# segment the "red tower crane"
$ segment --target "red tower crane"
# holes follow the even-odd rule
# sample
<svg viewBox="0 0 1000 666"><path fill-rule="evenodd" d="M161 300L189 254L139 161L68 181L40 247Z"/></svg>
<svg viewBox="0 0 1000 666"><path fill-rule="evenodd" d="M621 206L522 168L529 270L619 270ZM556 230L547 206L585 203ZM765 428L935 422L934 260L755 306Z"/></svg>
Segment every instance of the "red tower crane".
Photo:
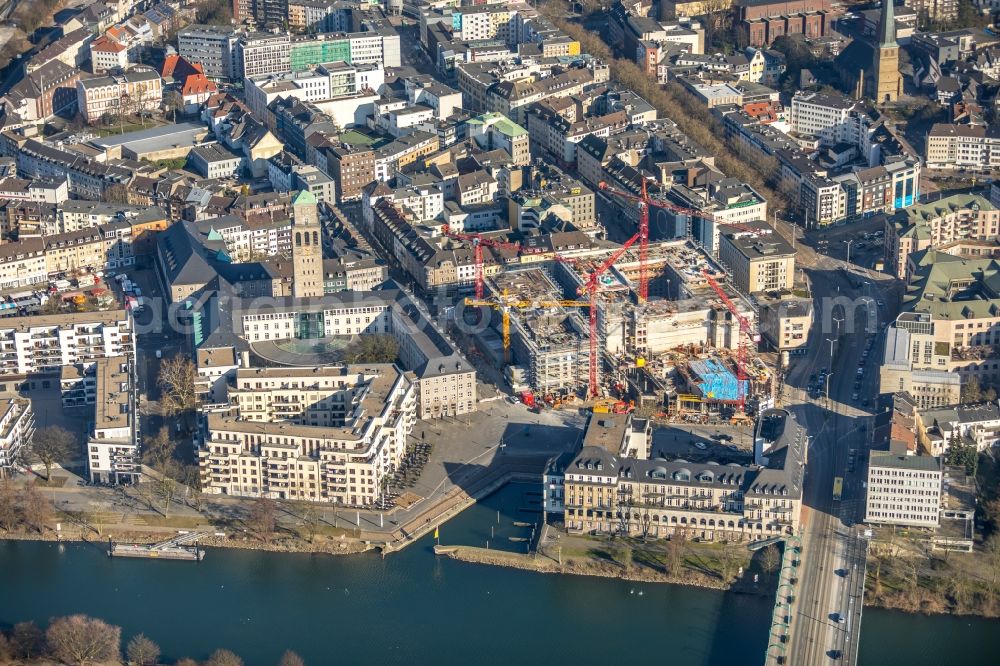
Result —
<svg viewBox="0 0 1000 666"><path fill-rule="evenodd" d="M484 299L483 246L499 249L508 249L518 251L521 244L507 242L483 237L481 234L469 234L452 232L447 224L442 226L442 233L450 238L457 240L469 241L473 244L475 271L475 295L477 300Z"/></svg>
<svg viewBox="0 0 1000 666"><path fill-rule="evenodd" d="M598 359L597 334L597 296L599 288L599 277L611 267L623 254L641 238L641 233L637 233L627 241L603 263L589 274L585 283L578 289L578 293L587 292L589 300L589 322L590 344L588 396L592 398L598 397L597 369Z"/></svg>
<svg viewBox="0 0 1000 666"><path fill-rule="evenodd" d="M739 323L741 335L739 340L737 352L737 400L740 406L741 412L745 409L745 383L749 377L747 372L748 352L748 342L756 343L760 338L754 333L753 326L749 320L740 313L733 302L724 291L708 270L703 269L702 272L709 284L732 315Z"/></svg>
<svg viewBox="0 0 1000 666"><path fill-rule="evenodd" d="M758 234L768 233L768 229L763 229L742 224L718 219L710 213L677 205L661 199L654 199L649 196L647 188L647 178L642 178L641 195L636 195L613 187L604 182L599 183L599 188L608 193L639 204L639 211L640 215L638 236L640 240L640 269L639 302L645 302L648 298L648 284L649 280L648 271L649 207L652 206L668 210L691 217L697 217L735 228L744 232Z"/></svg>

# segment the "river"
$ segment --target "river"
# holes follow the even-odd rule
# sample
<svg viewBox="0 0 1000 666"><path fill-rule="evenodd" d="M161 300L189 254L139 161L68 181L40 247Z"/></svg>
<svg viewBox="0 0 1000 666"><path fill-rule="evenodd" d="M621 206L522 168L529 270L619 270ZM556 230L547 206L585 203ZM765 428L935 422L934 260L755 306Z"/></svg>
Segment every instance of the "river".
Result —
<svg viewBox="0 0 1000 666"><path fill-rule="evenodd" d="M542 574L470 564L434 557L430 537L384 560L376 554L341 557L211 549L201 563L106 558L103 545L0 542L0 626L28 619L44 624L50 617L82 612L122 626L125 638L141 631L161 645L165 658L205 658L214 648L227 647L242 655L248 665L276 664L284 649L294 649L311 665L336 663L421 664L593 663L754 664L763 661L772 599L693 588ZM862 664L975 664L1000 650L1000 623L975 619L931 618L867 609L865 613L860 652ZM512 520L525 520L523 487L510 486L460 515L441 529L441 543L479 544L487 539L499 509L503 531L496 533L494 544L517 549L522 544L505 539L513 533Z"/></svg>

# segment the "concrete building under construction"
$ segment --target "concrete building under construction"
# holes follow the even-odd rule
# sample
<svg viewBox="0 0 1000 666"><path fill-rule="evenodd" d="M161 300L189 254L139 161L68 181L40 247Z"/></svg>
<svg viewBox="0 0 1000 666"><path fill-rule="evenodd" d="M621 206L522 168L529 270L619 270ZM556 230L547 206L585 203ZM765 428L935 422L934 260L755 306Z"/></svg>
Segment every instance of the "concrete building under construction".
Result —
<svg viewBox="0 0 1000 666"><path fill-rule="evenodd" d="M511 342L510 358L512 363L519 366L526 382L535 391L544 393L563 392L577 393L587 389L590 370L589 313L587 308L558 305L565 297L546 268L532 268L527 270L511 271L494 276L489 283L494 293L504 295L509 306ZM598 363L598 381L602 374Z"/></svg>
<svg viewBox="0 0 1000 666"><path fill-rule="evenodd" d="M756 315L750 304L726 282L724 270L695 243L682 240L650 245L648 264L652 297L644 304L637 303L636 288L639 278L638 249L627 250L612 267L601 275L597 309L598 385L606 389L613 383L622 383L626 369L649 364L656 365L660 357L669 353L690 357L737 349L741 335L739 322L705 276L706 271L715 277L717 284L742 317L756 327ZM506 303L510 322L511 343L507 356L510 377L516 377L535 391L545 393L580 392L588 385L591 360L588 297L583 288L589 275L610 257L613 249L576 257L572 262L551 262L493 275L486 281L493 298ZM479 335L479 342L500 365L502 310L494 312L494 327ZM695 390L685 386L683 392Z"/></svg>

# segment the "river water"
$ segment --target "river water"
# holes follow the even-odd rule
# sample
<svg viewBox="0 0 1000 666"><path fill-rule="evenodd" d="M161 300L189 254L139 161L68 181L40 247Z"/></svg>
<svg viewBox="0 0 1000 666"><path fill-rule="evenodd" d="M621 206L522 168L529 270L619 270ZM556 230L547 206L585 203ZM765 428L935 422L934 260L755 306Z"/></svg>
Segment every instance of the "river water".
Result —
<svg viewBox="0 0 1000 666"><path fill-rule="evenodd" d="M276 664L285 649L295 649L309 664L506 664L510 663L757 664L763 661L772 599L693 588L542 574L463 563L434 557L430 537L384 560L373 554L339 557L212 549L201 563L106 558L103 545L0 542L0 626L28 619L44 624L50 617L82 612L122 626L125 638L141 631L161 645L165 658L204 657L221 646L241 654L248 665ZM913 616L866 609L859 656L861 664L988 664L1000 650L1000 623L984 620ZM524 510L531 501L522 486L510 486L460 515L441 529L441 542L484 545L494 527L493 547L520 548L524 545L506 538L519 533L511 522L532 519Z"/></svg>

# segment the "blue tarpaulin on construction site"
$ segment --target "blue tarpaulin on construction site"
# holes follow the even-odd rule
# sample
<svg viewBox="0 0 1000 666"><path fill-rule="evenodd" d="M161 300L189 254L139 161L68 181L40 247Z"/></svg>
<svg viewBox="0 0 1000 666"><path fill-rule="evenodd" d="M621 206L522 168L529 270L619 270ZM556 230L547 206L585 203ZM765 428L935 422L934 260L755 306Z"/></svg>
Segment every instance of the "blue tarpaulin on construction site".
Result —
<svg viewBox="0 0 1000 666"><path fill-rule="evenodd" d="M709 399L733 401L738 400L738 381L735 375L717 359L691 360L688 365L689 369L697 378L696 384L704 397ZM746 395L748 382L744 379L744 395Z"/></svg>

